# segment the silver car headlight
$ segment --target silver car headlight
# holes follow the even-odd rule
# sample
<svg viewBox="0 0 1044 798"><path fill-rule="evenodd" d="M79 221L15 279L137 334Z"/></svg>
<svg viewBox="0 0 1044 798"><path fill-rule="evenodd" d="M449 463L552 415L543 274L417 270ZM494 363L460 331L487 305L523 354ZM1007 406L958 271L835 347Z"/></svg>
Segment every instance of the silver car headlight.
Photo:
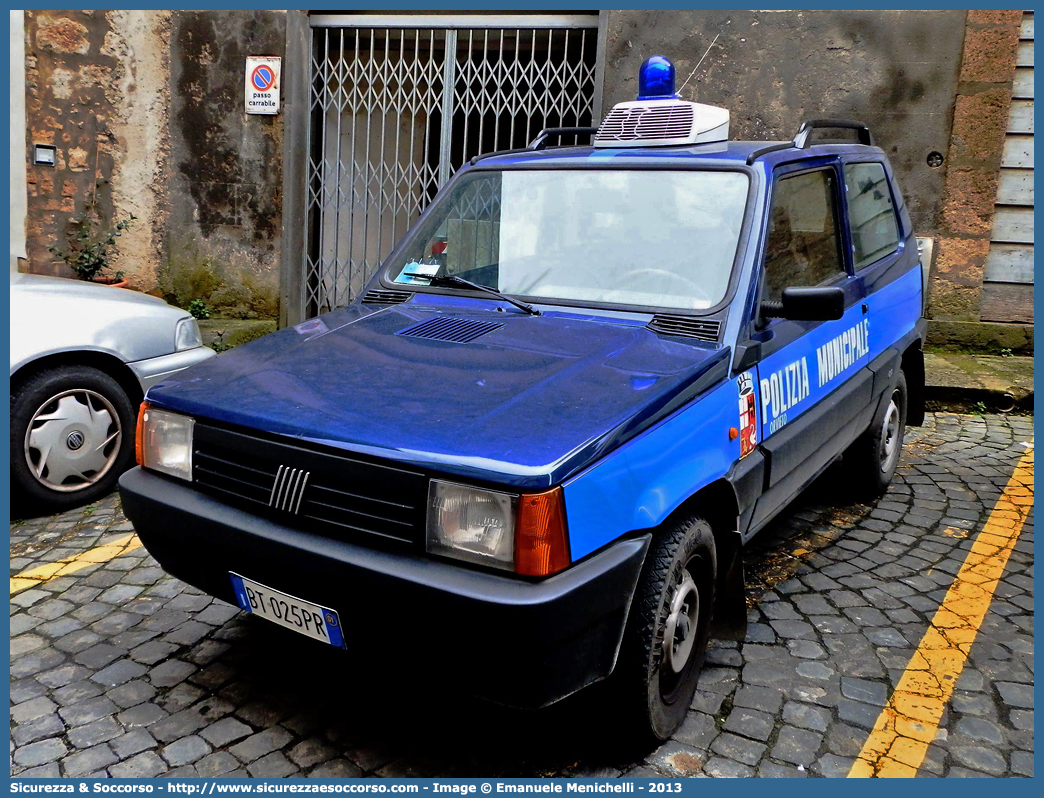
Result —
<svg viewBox="0 0 1044 798"><path fill-rule="evenodd" d="M191 481L194 419L187 416L159 409L143 403L139 415L136 439L137 463L145 468L185 480Z"/></svg>
<svg viewBox="0 0 1044 798"><path fill-rule="evenodd" d="M194 318L186 318L181 320L177 323L175 335L175 351L181 351L198 347L202 345L202 341L197 322Z"/></svg>
<svg viewBox="0 0 1044 798"><path fill-rule="evenodd" d="M426 547L429 553L441 554L465 561L514 571L515 524L518 496L439 480L432 480L430 484L427 518Z"/></svg>

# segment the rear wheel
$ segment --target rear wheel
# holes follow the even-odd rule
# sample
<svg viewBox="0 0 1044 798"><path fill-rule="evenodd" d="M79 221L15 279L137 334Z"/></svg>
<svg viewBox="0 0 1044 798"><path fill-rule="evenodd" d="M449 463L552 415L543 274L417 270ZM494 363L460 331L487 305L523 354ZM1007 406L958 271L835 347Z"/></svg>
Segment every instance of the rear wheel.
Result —
<svg viewBox="0 0 1044 798"><path fill-rule="evenodd" d="M878 411L871 425L865 433L851 445L842 461L861 492L874 497L885 492L893 478L899 461L905 433L907 402L907 386L905 375L900 371L897 384L888 399Z"/></svg>
<svg viewBox="0 0 1044 798"><path fill-rule="evenodd" d="M655 538L643 569L632 607L616 674L616 688L638 736L648 742L666 740L684 720L692 700L706 650L713 607L716 563L713 533L708 521L692 514Z"/></svg>
<svg viewBox="0 0 1044 798"><path fill-rule="evenodd" d="M31 512L57 512L94 501L112 491L119 477L133 461L135 409L119 383L106 373L92 367L68 366L42 372L31 377L14 391L11 398L11 455L12 501L23 510Z"/></svg>

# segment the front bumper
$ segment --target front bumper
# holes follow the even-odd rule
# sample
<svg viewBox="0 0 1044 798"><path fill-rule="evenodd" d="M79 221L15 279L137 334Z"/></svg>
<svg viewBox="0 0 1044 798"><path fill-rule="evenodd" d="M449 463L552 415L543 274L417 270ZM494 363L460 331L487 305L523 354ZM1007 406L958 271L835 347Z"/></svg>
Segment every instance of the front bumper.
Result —
<svg viewBox="0 0 1044 798"><path fill-rule="evenodd" d="M135 374L144 392L148 390L151 386L184 369L202 362L216 355L215 351L204 345L170 354L129 363L127 364Z"/></svg>
<svg viewBox="0 0 1044 798"><path fill-rule="evenodd" d="M235 605L229 571L339 612L349 655L383 650L393 629L399 636L401 623L408 623L416 665L437 665L441 682L447 674L460 674L459 688L500 703L524 708L549 705L612 672L630 604L650 540L649 536L623 540L552 577L537 583L466 568L415 553L377 550L291 528L224 504L184 484L134 467L119 480L123 507L146 548L168 573Z"/></svg>

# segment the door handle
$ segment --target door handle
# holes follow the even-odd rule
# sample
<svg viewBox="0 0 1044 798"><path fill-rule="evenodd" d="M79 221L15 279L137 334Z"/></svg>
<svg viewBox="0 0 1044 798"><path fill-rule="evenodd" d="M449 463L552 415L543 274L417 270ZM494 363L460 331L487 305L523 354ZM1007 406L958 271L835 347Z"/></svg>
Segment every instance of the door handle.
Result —
<svg viewBox="0 0 1044 798"><path fill-rule="evenodd" d="M863 314L867 314L869 309L867 303L862 303L861 308Z"/></svg>

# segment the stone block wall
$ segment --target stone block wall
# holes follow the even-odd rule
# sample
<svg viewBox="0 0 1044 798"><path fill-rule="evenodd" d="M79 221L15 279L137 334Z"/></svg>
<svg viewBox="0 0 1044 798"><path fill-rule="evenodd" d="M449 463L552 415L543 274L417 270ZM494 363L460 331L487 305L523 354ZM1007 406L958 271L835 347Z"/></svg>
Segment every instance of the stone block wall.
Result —
<svg viewBox="0 0 1044 798"><path fill-rule="evenodd" d="M937 320L978 322L985 262L989 251L1000 168L1009 110L1022 11L968 11L964 44L947 159L949 163L942 202L943 222L936 243L935 261L930 285L929 314Z"/></svg>
<svg viewBox="0 0 1044 798"><path fill-rule="evenodd" d="M944 225L942 196L949 166L946 160L934 167L927 163L932 152L947 153L967 15L962 11L786 11L701 10L695 11L608 11L603 109L621 101L634 99L639 65L651 54L664 54L674 61L682 98L727 107L731 112L731 139L785 140L793 137L803 119L837 117L864 120L894 166L919 235L933 235Z"/></svg>

